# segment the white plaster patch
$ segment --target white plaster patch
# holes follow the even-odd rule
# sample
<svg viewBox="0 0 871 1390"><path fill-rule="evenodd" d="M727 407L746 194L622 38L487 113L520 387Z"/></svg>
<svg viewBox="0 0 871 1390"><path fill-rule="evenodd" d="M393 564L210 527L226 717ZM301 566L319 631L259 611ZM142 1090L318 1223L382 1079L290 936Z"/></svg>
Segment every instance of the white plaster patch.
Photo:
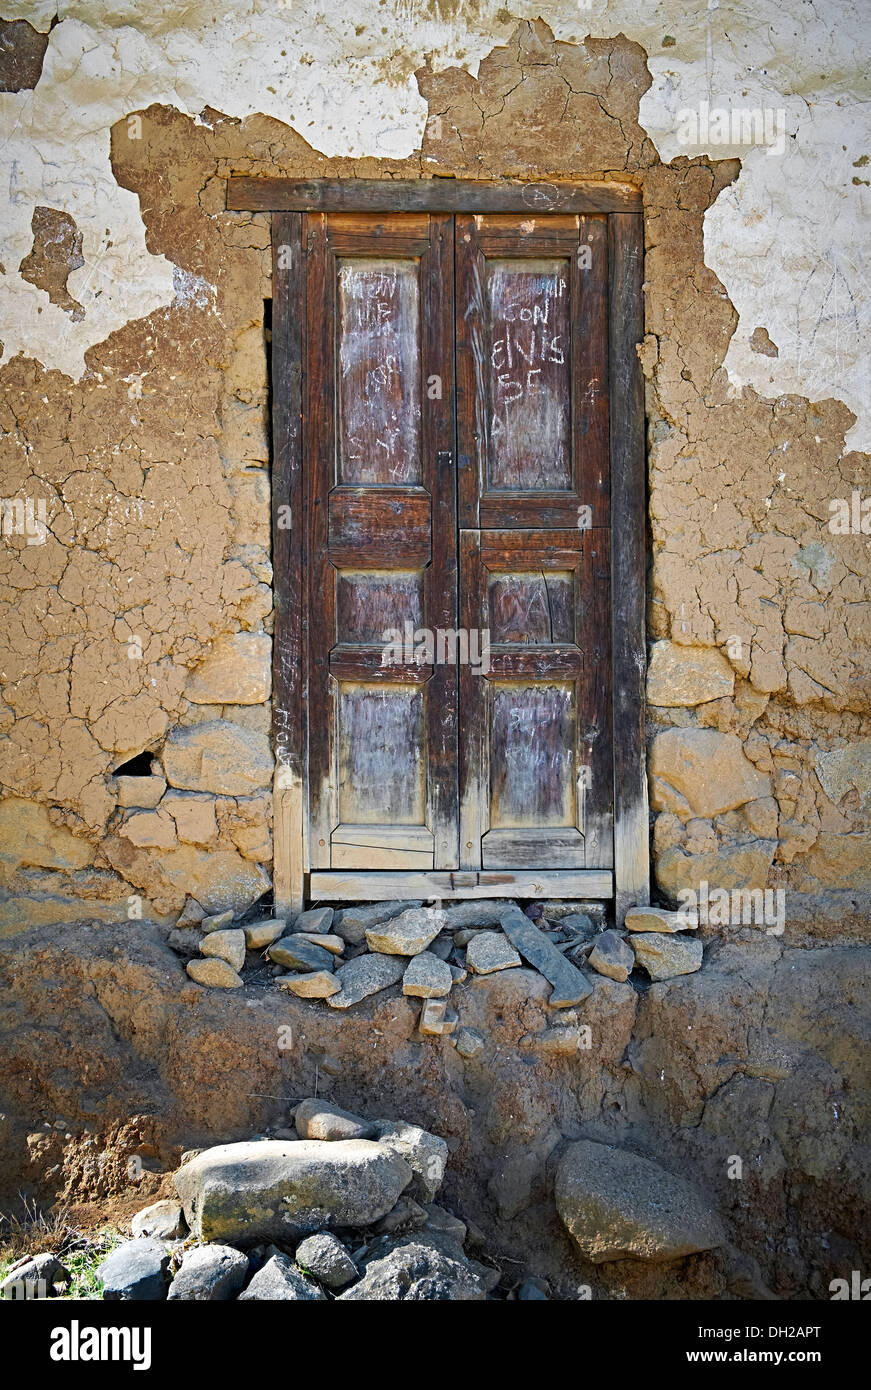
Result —
<svg viewBox="0 0 871 1390"><path fill-rule="evenodd" d="M25 18L45 31L56 10L62 22L52 31L42 77L35 91L0 95L0 172L11 192L2 238L0 296L5 360L21 351L78 379L87 349L130 321L184 298L170 262L147 253L137 197L115 184L109 161L109 127L121 117L158 101L196 117L207 104L235 118L259 112L289 124L325 155L403 157L419 148L427 110L412 73L429 57L434 66L463 65L475 74L479 60L510 34L515 19L542 17L562 40L625 34L646 48L654 83L641 105L641 122L666 160L687 152L678 139L678 115L704 101L729 108L764 106L785 113L785 153L707 143L704 153L742 157L742 172L705 217L705 255L741 316L725 363L736 389L747 383L768 397L785 393L842 399L859 418L848 439L853 448L871 448L871 390L863 357L869 318L869 286L861 255L871 204L860 157L871 153L866 0L755 0L752 4L668 0L643 8L634 0L513 0L509 8L494 0L467 9L464 0L355 1L354 7L303 0L192 0L179 8L158 0L5 0L4 18ZM37 203L67 211L82 231L85 265L69 276L69 291L86 309L78 324L16 272L32 245L31 217ZM755 327L764 327L780 351L777 358L760 355L748 346Z"/></svg>

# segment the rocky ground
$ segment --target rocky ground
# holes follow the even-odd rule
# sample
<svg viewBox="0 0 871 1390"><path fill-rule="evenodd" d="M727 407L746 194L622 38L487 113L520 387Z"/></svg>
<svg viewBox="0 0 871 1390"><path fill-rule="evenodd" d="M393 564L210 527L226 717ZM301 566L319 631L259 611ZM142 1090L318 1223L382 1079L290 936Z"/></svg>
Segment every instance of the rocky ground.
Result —
<svg viewBox="0 0 871 1390"><path fill-rule="evenodd" d="M519 1278L510 1264L504 1269L485 1254L482 1261L463 1250L467 1243L481 1253L486 1237L433 1200L443 1183L449 1150L445 1140L403 1121L363 1118L314 1097L297 1104L286 1138L262 1138L187 1153L173 1177L177 1200L163 1199L137 1212L130 1224L132 1237L113 1250L96 1271L106 1301L229 1300L470 1301L493 1297L547 1300L550 1288L542 1278ZM583 1142L567 1147L556 1170L555 1201L560 1218L582 1254L595 1264L627 1258L674 1260L726 1243L721 1218L690 1184L638 1156L603 1144ZM11 1299L61 1294L71 1278L63 1263L49 1252L18 1260L0 1286L0 1297ZM590 1298L590 1286L579 1285L576 1297Z"/></svg>
<svg viewBox="0 0 871 1390"><path fill-rule="evenodd" d="M312 1098L348 1109L369 1126L392 1114L445 1142L447 1158L438 1204L467 1229L466 1255L500 1275L488 1297L518 1296L526 1279L554 1299L722 1297L827 1298L829 1282L868 1265L868 1059L871 950L860 944L792 943L752 928L714 936L662 917L659 932L629 930L613 935L590 904L543 905L530 913L504 904L459 903L440 910L399 904L344 909L329 921L194 923L165 930L132 922L122 937L116 926L84 923L36 928L12 940L2 965L0 1056L7 1098L0 1134L5 1210L13 1209L19 1191L68 1207L81 1226L126 1222L145 1206L166 1200L191 1211L171 1259L197 1241L244 1249L246 1279L274 1259L297 1260L299 1241L325 1230L339 1237L363 1282L372 1242L400 1236L374 1228L408 1198L427 1215L399 1232L402 1240L434 1238L432 1199L405 1183L382 1211L293 1233L265 1229L255 1240L202 1226L177 1182L204 1160L180 1161L186 1151L242 1144L294 1166L294 1146L315 1144L338 1160L344 1143L385 1146L384 1134L362 1139L300 1138L300 1102ZM655 979L668 957L650 955L652 971L637 967L653 937L688 948L690 973ZM197 985L183 963L218 961L239 977L233 989ZM217 934L239 932L247 949L238 964L202 951ZM654 1193L667 1215L687 1217L691 1234L661 1230L645 1202ZM334 991L327 997L300 997L307 976L323 977ZM431 1033L420 1027L430 1003L444 1006ZM354 983L373 969L381 982L375 993ZM597 959L628 978L599 973Z"/></svg>

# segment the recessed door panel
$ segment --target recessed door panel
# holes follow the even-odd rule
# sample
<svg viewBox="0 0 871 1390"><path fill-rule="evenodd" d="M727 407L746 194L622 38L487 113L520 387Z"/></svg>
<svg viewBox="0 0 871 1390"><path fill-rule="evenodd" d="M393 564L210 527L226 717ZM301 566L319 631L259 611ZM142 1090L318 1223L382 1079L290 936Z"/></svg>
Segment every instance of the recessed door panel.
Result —
<svg viewBox="0 0 871 1390"><path fill-rule="evenodd" d="M488 669L463 668L460 679L461 745L461 851L465 868L608 867L612 862L610 831L612 815L609 632L606 620L608 600L608 532L600 529L585 532L461 531L461 611L467 624L489 632Z"/></svg>
<svg viewBox="0 0 871 1390"><path fill-rule="evenodd" d="M605 526L609 523L608 272L607 218L598 215L528 218L489 215L457 217L457 354L460 526L470 528Z"/></svg>

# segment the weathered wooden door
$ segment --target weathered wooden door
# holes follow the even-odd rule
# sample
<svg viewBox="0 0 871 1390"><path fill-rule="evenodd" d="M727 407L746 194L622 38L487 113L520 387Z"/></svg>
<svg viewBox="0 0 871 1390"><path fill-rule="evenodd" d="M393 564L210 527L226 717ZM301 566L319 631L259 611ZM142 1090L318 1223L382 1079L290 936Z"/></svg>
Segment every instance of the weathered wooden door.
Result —
<svg viewBox="0 0 871 1390"><path fill-rule="evenodd" d="M305 218L310 346L308 366L309 542L309 754L310 857L312 870L431 870L457 868L457 672L446 664L416 661L412 653L390 651L388 633L456 627L456 533L453 382L453 219L426 214L380 218L338 215Z"/></svg>
<svg viewBox="0 0 871 1390"><path fill-rule="evenodd" d="M459 462L460 585L462 624L489 630L492 670L484 677L468 666L461 668L461 867L472 869L609 869L613 863L610 676L607 232L605 216L484 216L458 217L456 228Z"/></svg>
<svg viewBox="0 0 871 1390"><path fill-rule="evenodd" d="M506 197L504 189L468 185L476 214L457 211L462 186L444 194L403 184L408 212L345 211L356 190L313 183L255 195L298 199L311 212L276 214L273 223L276 284L274 373L277 506L288 495L294 520L290 536L276 531L277 594L276 659L280 807L294 806L293 891L314 898L593 895L642 902L646 894L646 812L640 744L643 650L643 458L638 364L633 350L640 328L640 216L622 211L624 194L566 192L553 213L489 211ZM367 184L369 206L384 205L381 186ZM292 273L278 281L282 251Z"/></svg>

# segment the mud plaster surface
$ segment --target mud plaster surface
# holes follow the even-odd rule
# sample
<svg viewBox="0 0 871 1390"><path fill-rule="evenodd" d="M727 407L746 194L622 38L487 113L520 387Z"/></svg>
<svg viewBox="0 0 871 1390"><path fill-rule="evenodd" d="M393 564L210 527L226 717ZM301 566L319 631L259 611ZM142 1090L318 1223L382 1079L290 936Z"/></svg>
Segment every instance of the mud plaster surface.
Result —
<svg viewBox="0 0 871 1390"><path fill-rule="evenodd" d="M186 678L222 633L269 630L270 594L264 300L270 296L267 217L224 212L225 177L232 172L346 176L629 177L644 189L647 380L650 429L651 635L680 645L721 646L737 636L734 695L693 707L653 711L652 732L664 725L735 732L770 783L772 807L738 808L715 818L660 816L656 853L688 857L749 847L778 884L868 887L868 804L848 778L836 805L815 773L818 751L868 738L868 538L828 532L829 499L869 488L868 457L844 446L860 404L852 386L862 314L859 286L847 314L816 324L813 370L774 313L803 314L812 297L777 262L779 242L766 218L806 239L819 233L817 194L797 193L763 150L716 162L700 157L662 162L664 112L697 97L706 64L726 73L717 14L705 31L683 25L679 6L660 7L646 23L648 54L632 39L589 39L586 13L552 16L555 29L578 40L557 42L548 26L483 13L435 19L385 17L387 34L373 40L369 11L323 26L303 8L294 21L261 13L244 38L226 15L199 43L151 11L116 9L98 34L83 4L61 12L36 90L0 96L12 122L9 157L16 157L4 286L10 298L2 384L3 495L45 498L51 532L42 546L13 537L0 551L4 596L0 654L3 784L18 796L51 806L51 820L94 847L93 870L79 868L81 896L121 903L131 890L152 893L159 849L136 856L138 881L115 877L100 841L117 830L110 770L186 722L224 719L266 732L267 707L189 705ZM763 73L755 50L741 60L741 95L749 104L794 88L807 97L823 83L849 152L859 159L856 9L847 5L821 22L797 6L794 23L771 30L777 63ZM65 291L86 311L80 322L15 268L34 254L33 204L66 212L82 235L83 266L68 273ZM827 234L853 248L865 186L820 184ZM13 892L47 892L56 867L42 855L11 874ZM855 346L828 383L830 332ZM710 267L733 256L742 267L729 292ZM745 348L760 325L779 348L777 358ZM733 359L756 385L736 394ZM623 10L612 5L599 23L615 31ZM817 147L829 158L833 126Z"/></svg>
<svg viewBox="0 0 871 1390"><path fill-rule="evenodd" d="M405 158L419 148L428 110L414 73L428 58L439 71L455 65L473 77L495 42L507 40L518 19L544 18L558 38L575 42L624 34L646 49L653 81L642 103L641 124L664 161L680 154L678 113L708 99L712 107L765 108L784 114L785 152L777 158L756 147L699 151L742 155L741 178L705 219L705 262L719 274L741 318L725 361L733 384L751 383L764 393L796 392L814 399L837 394L859 417L851 446L868 447L871 400L860 348L869 317L869 290L857 232L871 210L862 160L871 154L867 17L862 0L839 0L823 8L797 0L757 0L750 11L738 4L670 0L640 7L634 0L548 0L504 6L470 0L400 0L388 6L368 0L352 5L191 3L177 9L155 1L120 0L108 8L91 0L9 0L3 14L46 30L57 12L37 90L0 96L8 136L3 153L10 189L2 294L7 355L23 350L78 377L88 348L131 319L173 301L172 266L147 252L137 205L114 182L108 162L108 130L123 114L160 102L196 117L206 105L238 118L261 112L293 127L326 156ZM27 249L32 208L39 203L68 211L84 230L86 262L70 289L87 306L86 320L72 332L13 272ZM755 327L764 326L780 349L775 369L749 346Z"/></svg>

